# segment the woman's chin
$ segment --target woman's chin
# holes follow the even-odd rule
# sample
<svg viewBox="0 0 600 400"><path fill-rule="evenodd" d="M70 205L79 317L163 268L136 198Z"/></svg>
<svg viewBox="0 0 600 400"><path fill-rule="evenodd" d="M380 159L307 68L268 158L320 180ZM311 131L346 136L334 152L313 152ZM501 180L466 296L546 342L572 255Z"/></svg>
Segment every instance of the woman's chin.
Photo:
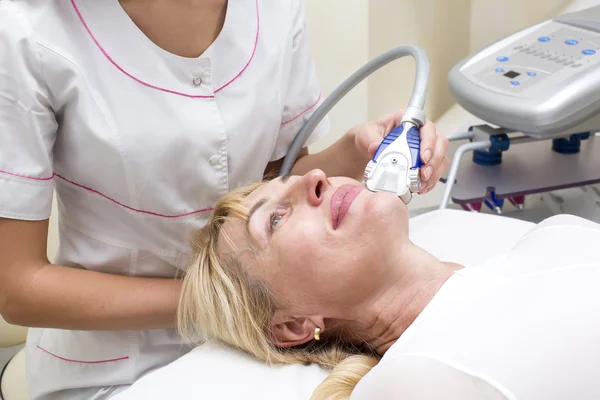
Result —
<svg viewBox="0 0 600 400"><path fill-rule="evenodd" d="M386 192L372 192L365 189L355 199L347 214L339 226L337 230L347 234L351 231L353 236L365 234L369 236L371 232L377 235L386 233L391 230L401 232L405 232L408 226L408 214L406 206L399 197L392 193Z"/></svg>
<svg viewBox="0 0 600 400"><path fill-rule="evenodd" d="M401 222L405 224L408 212L406 206L403 202L396 194L388 192L374 192L365 202L364 208L365 216L375 219L381 219L385 222L389 223L394 222Z"/></svg>

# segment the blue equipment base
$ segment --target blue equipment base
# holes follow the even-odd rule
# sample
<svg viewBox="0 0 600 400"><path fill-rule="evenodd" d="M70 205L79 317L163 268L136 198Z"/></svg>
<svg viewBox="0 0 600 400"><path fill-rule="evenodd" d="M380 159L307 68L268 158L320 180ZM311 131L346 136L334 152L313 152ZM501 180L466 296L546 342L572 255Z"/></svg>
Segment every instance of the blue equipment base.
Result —
<svg viewBox="0 0 600 400"><path fill-rule="evenodd" d="M575 154L579 152L581 147L581 141L589 138L591 133L587 132L589 133L575 134L568 138L561 138L553 139L553 144L552 148L555 152L563 154Z"/></svg>
<svg viewBox="0 0 600 400"><path fill-rule="evenodd" d="M456 182L451 193L451 200L458 204L484 202L492 191L497 199L502 199L600 183L600 137L591 136L588 140L581 140L579 152L575 154L562 154L553 150L551 141L546 140L514 145L502 153L502 162L497 165L480 165L472 161L468 154L463 155L457 175ZM446 176L441 180L446 183Z"/></svg>

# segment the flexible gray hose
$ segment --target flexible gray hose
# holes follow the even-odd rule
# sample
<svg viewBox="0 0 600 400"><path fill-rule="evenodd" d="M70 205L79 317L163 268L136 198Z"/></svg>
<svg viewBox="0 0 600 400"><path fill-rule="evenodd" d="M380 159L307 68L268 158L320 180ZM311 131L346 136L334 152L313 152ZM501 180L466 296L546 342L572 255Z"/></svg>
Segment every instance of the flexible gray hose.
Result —
<svg viewBox="0 0 600 400"><path fill-rule="evenodd" d="M315 111L298 132L292 142L285 157L280 171L280 175L289 175L299 153L310 135L316 127L327 114L338 102L342 98L359 83L374 72L392 61L405 56L410 55L415 59L416 69L416 76L414 85L408 107L413 107L419 110L423 110L427 91L429 72L429 61L427 55L424 50L416 46L410 45L405 45L394 48L378 56L363 66L336 88Z"/></svg>
<svg viewBox="0 0 600 400"><path fill-rule="evenodd" d="M469 131L465 132L459 132L448 134L447 133L446 138L450 141L455 141L467 139L472 139L474 136L474 132L470 132Z"/></svg>

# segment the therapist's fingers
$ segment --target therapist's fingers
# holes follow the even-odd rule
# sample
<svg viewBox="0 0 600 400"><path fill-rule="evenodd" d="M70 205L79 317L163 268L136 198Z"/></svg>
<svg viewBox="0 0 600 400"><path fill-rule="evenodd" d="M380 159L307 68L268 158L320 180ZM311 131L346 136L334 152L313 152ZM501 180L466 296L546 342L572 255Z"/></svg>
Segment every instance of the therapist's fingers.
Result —
<svg viewBox="0 0 600 400"><path fill-rule="evenodd" d="M421 150L422 156L422 160L424 165L421 169L421 179L427 181L439 168L444 157L446 157L446 153L449 145L448 139L433 127L433 135L429 132L424 132L423 136L426 136L427 143L432 140L431 148L427 148L428 144L424 144L425 140L422 140L422 146Z"/></svg>
<svg viewBox="0 0 600 400"><path fill-rule="evenodd" d="M360 149L368 153L369 157L373 157L383 138L393 129L399 125L403 115L404 115L404 110L398 111L384 115L375 120L360 125L354 128L356 135L357 144Z"/></svg>
<svg viewBox="0 0 600 400"><path fill-rule="evenodd" d="M377 124L381 127L385 134L389 133L391 130L400 125L402 118L405 113L405 108L401 108L400 110L386 114L382 116L376 120Z"/></svg>
<svg viewBox="0 0 600 400"><path fill-rule="evenodd" d="M368 151L369 158L372 158L377 150L378 146L379 148L380 141L378 142L374 142L369 146Z"/></svg>
<svg viewBox="0 0 600 400"><path fill-rule="evenodd" d="M443 174L448 170L450 165L450 161L448 157L444 157L439 166L428 180L424 182L422 182L421 187L420 194L425 194L432 190L437 184L440 180Z"/></svg>
<svg viewBox="0 0 600 400"><path fill-rule="evenodd" d="M437 132L435 125L431 121L427 120L423 127L419 130L420 136L420 154L423 164L428 164L435 168L436 164L430 164L434 160L432 160L436 150ZM427 178L421 178L427 181Z"/></svg>
<svg viewBox="0 0 600 400"><path fill-rule="evenodd" d="M406 110L404 107L398 110L384 115L374 120L364 124L359 125L353 128L353 131L356 135L356 141L358 148L362 151L366 151L372 158L383 138L392 130L400 125ZM429 147L433 150L434 146L431 137L435 135L435 127L431 121L427 121L424 127L421 128L420 132L421 140L424 132Z"/></svg>
<svg viewBox="0 0 600 400"><path fill-rule="evenodd" d="M426 188L432 189L449 167L449 161L446 155L449 144L448 140L445 136L438 132L436 132L434 148L430 157L429 161L424 164L421 168L421 180L425 182Z"/></svg>
<svg viewBox="0 0 600 400"><path fill-rule="evenodd" d="M355 144L360 151L371 157L373 156L378 146L381 142L385 134L384 128L385 127L376 122L373 121L355 126L351 131L354 135Z"/></svg>

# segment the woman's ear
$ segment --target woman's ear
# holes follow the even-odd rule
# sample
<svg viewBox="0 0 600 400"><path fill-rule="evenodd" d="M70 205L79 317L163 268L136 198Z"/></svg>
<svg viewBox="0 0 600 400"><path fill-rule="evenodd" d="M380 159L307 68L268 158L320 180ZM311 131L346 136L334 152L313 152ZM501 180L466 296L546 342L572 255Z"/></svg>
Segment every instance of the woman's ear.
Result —
<svg viewBox="0 0 600 400"><path fill-rule="evenodd" d="M278 316L276 315L272 321L269 331L269 337L271 341L275 346L284 348L298 346L313 340L316 327L323 330L323 317L306 317Z"/></svg>

